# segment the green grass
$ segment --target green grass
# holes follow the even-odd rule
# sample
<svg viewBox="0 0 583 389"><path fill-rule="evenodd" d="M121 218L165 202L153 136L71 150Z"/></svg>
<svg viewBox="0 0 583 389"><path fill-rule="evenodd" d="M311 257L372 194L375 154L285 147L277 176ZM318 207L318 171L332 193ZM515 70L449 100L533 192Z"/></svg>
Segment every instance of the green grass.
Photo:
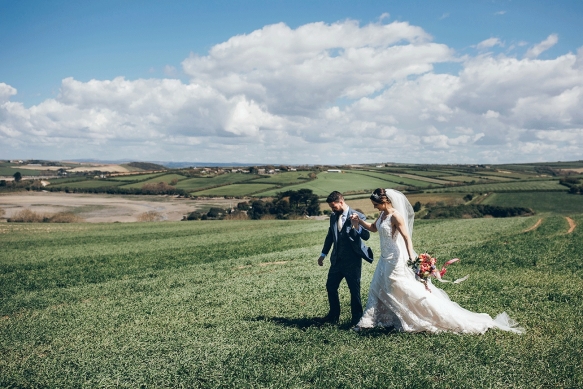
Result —
<svg viewBox="0 0 583 389"><path fill-rule="evenodd" d="M307 182L295 185L287 186L283 188L274 189L256 194L258 196L273 196L278 192L285 190L289 190L310 189L319 196L325 197L330 193L335 190L345 193L359 191L364 191L373 190L378 187L391 188L399 186L399 184L390 181L389 175L371 172L349 171L345 171L342 173L334 173L322 172L318 174L317 179Z"/></svg>
<svg viewBox="0 0 583 389"><path fill-rule="evenodd" d="M147 174L141 174L123 175L119 176L111 177L108 179L127 182L142 181L143 181L163 175L162 173L151 173ZM181 176L183 180L185 178Z"/></svg>
<svg viewBox="0 0 583 389"><path fill-rule="evenodd" d="M242 184L233 184L205 190L201 191L193 192L190 194L197 196L246 196L252 194L256 192L260 192L273 187L273 184L261 184L246 183Z"/></svg>
<svg viewBox="0 0 583 389"><path fill-rule="evenodd" d="M197 190L232 184L233 183L248 181L258 177L257 175L237 173L227 173L216 176L205 178L199 177L191 178L181 181L177 184L177 188L193 192Z"/></svg>
<svg viewBox="0 0 583 389"><path fill-rule="evenodd" d="M185 176L178 174L173 173L169 174L166 174L155 177L145 181L141 181L136 183L128 184L121 186L121 188L142 188L143 185L148 184L156 184L160 182L165 182L163 183L169 184L175 179L179 181L185 179Z"/></svg>
<svg viewBox="0 0 583 389"><path fill-rule="evenodd" d="M565 192L518 192L516 193L493 193L487 196L481 203L484 204L511 207L524 207L531 208L537 212L550 212L569 215L583 212L583 196L569 194Z"/></svg>
<svg viewBox="0 0 583 389"><path fill-rule="evenodd" d="M290 184L299 183L309 179L308 175L310 172L305 172L299 171L301 172L284 172L273 175L269 177L265 177L254 180L254 183L260 183L273 184L286 185Z"/></svg>
<svg viewBox="0 0 583 389"><path fill-rule="evenodd" d="M36 176L40 175L41 172L39 170L25 169L20 169L16 167L0 166L0 176L13 176L16 172L20 172L22 176Z"/></svg>
<svg viewBox="0 0 583 389"><path fill-rule="evenodd" d="M327 227L327 221L248 221L43 225L0 224L0 372L0 387L170 387L421 388L485 388L578 387L583 380L581 369L583 361L583 287L581 270L564 258L582 258L581 233L582 215L571 215L579 226L571 235L564 217L548 215L538 229L524 233L538 218L418 221L413 236L416 249L435 252L440 263L455 256L462 260L449 268L447 279L470 274L470 278L460 285L440 284L456 302L471 310L495 314L506 311L527 330L523 336L492 330L481 336L412 334L375 330L356 334L349 330L349 298L346 284L341 285L342 320L339 326L317 326L309 319L327 312L325 285L327 269L315 265ZM365 301L374 266L363 265L363 297ZM374 234L370 243L378 254L378 235Z"/></svg>
<svg viewBox="0 0 583 389"><path fill-rule="evenodd" d="M414 183L410 184L419 187L424 187L428 186L427 182L433 184L442 185L450 183L449 178L447 177L432 178L430 177L421 176L413 174L399 174L399 177L402 177L412 179L416 181L420 181L423 183Z"/></svg>
<svg viewBox="0 0 583 389"><path fill-rule="evenodd" d="M113 180L103 179L87 179L89 180L79 181L55 182L51 181L50 187L58 188L62 189L67 188L72 189L81 188L83 189L88 188L111 187L116 187L124 184L124 182L117 181Z"/></svg>
<svg viewBox="0 0 583 389"><path fill-rule="evenodd" d="M379 178L388 181L393 185L388 187L394 187L399 185L404 186L414 186L422 188L426 187L439 180L434 180L430 178L414 176L415 175L401 175L385 173L366 171L355 171L353 172L349 171L349 173L356 173L373 177ZM446 182L440 181L441 185Z"/></svg>
<svg viewBox="0 0 583 389"><path fill-rule="evenodd" d="M566 191L567 187L560 185L558 180L538 180L536 181L509 182L486 184L481 184L434 189L430 190L432 192L459 192L474 193L514 191Z"/></svg>

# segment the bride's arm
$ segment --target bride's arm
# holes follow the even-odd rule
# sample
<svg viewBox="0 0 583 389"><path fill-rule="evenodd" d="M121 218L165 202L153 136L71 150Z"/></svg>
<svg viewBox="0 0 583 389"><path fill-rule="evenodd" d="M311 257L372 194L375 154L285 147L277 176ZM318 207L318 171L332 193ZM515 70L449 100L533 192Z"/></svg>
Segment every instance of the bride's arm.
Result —
<svg viewBox="0 0 583 389"><path fill-rule="evenodd" d="M414 253L411 240L404 223L404 219L401 215L397 213L393 213L392 217L393 219L394 225L403 238L405 242L408 254L408 259L414 259L413 253Z"/></svg>
<svg viewBox="0 0 583 389"><path fill-rule="evenodd" d="M377 232L376 221L376 219L374 223L369 223L359 218L358 214L354 213L351 217L352 220L357 220L359 225L371 232Z"/></svg>

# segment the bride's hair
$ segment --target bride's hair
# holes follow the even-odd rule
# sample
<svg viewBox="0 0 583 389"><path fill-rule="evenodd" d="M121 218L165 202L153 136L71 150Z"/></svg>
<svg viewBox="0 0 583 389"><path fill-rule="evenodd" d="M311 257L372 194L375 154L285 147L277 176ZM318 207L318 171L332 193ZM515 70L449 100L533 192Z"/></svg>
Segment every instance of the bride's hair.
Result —
<svg viewBox="0 0 583 389"><path fill-rule="evenodd" d="M370 197L370 200L378 204L391 203L391 202L386 193L385 189L381 188L376 188L373 192Z"/></svg>

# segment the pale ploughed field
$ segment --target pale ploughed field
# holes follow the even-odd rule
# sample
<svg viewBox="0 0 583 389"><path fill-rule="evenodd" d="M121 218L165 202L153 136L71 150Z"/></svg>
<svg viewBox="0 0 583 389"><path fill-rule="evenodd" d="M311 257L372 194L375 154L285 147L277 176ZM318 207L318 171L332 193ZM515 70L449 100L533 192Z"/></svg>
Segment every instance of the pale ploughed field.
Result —
<svg viewBox="0 0 583 389"><path fill-rule="evenodd" d="M29 209L34 212L42 214L54 214L60 212L72 212L83 218L85 222L136 222L141 214L151 211L156 211L162 216L162 220L178 221L191 212L204 206L214 206L222 208L227 208L231 206L236 206L235 200L216 199L196 200L180 198L169 196L125 196L76 194L41 192L20 193L0 195L0 208L5 210L4 218L9 218L14 214L24 209Z"/></svg>

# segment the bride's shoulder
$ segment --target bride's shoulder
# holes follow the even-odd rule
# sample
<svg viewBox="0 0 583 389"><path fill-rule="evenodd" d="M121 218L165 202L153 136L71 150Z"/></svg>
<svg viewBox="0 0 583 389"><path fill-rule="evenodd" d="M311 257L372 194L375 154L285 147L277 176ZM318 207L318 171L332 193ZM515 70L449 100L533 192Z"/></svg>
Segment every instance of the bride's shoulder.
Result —
<svg viewBox="0 0 583 389"><path fill-rule="evenodd" d="M403 220L403 217L395 208L389 215L390 218L398 220Z"/></svg>

